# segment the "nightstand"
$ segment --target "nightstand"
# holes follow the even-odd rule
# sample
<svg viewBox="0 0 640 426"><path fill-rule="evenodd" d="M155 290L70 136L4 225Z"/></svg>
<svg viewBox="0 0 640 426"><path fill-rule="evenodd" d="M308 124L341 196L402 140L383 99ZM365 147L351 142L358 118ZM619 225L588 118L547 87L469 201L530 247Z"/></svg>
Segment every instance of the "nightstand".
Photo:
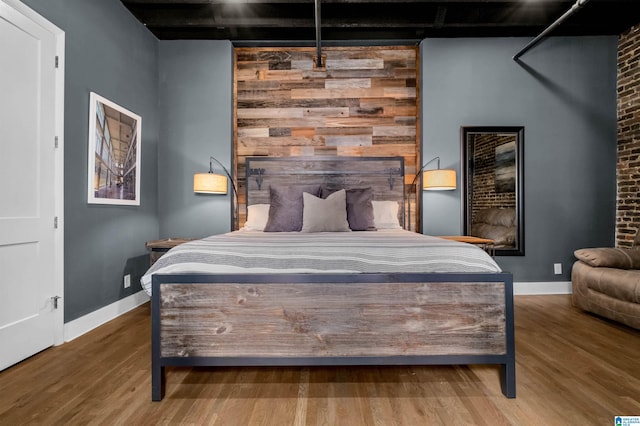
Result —
<svg viewBox="0 0 640 426"><path fill-rule="evenodd" d="M493 257L495 253L494 244L494 240L472 236L437 236L440 238L466 243L477 245L483 249Z"/></svg>
<svg viewBox="0 0 640 426"><path fill-rule="evenodd" d="M167 238L169 239L164 239L149 241L145 244L146 248L151 251L150 256L150 266L154 264L159 258L172 248L186 242L194 240L189 238Z"/></svg>

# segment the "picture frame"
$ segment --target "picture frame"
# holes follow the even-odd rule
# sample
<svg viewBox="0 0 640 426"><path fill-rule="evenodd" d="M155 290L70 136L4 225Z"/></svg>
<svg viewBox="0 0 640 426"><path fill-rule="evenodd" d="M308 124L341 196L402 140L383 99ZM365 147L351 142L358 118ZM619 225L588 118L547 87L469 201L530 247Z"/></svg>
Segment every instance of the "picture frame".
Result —
<svg viewBox="0 0 640 426"><path fill-rule="evenodd" d="M500 145L495 148L495 193L512 193L516 191L516 144L515 139L511 141Z"/></svg>
<svg viewBox="0 0 640 426"><path fill-rule="evenodd" d="M87 187L88 187L88 204L140 205L141 129L142 125L140 116L94 92L90 92Z"/></svg>

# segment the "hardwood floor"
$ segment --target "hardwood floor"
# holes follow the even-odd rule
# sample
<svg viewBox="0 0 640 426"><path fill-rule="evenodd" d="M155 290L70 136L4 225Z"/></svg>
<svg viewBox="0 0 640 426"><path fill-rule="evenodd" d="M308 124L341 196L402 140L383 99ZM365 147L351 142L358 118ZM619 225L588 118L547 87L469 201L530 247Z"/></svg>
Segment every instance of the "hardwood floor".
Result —
<svg viewBox="0 0 640 426"><path fill-rule="evenodd" d="M36 424L127 424L304 425L579 425L613 425L615 415L640 415L640 332L579 311L571 306L569 296L516 296L517 399L506 399L500 392L498 366L283 368L167 368L167 394L162 402L150 402L150 334L149 305L144 305L69 343L49 349L0 373L0 425Z"/></svg>

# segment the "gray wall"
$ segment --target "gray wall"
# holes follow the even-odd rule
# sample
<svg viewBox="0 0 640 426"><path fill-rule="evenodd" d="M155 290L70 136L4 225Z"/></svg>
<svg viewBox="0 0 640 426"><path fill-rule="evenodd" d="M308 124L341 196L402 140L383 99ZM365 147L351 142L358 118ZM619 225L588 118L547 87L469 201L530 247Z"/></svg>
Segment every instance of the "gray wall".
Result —
<svg viewBox="0 0 640 426"><path fill-rule="evenodd" d="M157 161L158 139L157 88L158 42L117 0L23 0L26 4L63 30L66 36L64 183L65 232L64 291L65 323L141 290L139 279L148 266L148 254L144 246L145 242L158 237L159 229L157 214ZM87 174L89 95L91 90L142 116L141 206L87 205ZM123 275L132 273L132 286L123 290Z"/></svg>
<svg viewBox="0 0 640 426"><path fill-rule="evenodd" d="M441 156L441 167L460 169L460 126L524 126L525 257L497 257L502 268L513 273L515 281L565 281L570 279L570 267L574 261L573 252L576 248L591 246L611 246L614 240L616 185L616 72L617 37L551 37L524 55L519 64L510 58L531 39L526 38L446 39L427 39L421 43L423 160ZM452 192L424 192L423 231L433 235L461 233L461 193L460 188ZM563 263L562 276L553 274L553 263Z"/></svg>
<svg viewBox="0 0 640 426"><path fill-rule="evenodd" d="M159 67L160 131L159 167L159 213L161 237L201 237L230 231L232 189L225 195L206 195L193 193L193 173L207 172L209 168L209 157L213 156L232 172L232 131L233 47L229 41L161 41ZM214 171L224 173L215 162Z"/></svg>

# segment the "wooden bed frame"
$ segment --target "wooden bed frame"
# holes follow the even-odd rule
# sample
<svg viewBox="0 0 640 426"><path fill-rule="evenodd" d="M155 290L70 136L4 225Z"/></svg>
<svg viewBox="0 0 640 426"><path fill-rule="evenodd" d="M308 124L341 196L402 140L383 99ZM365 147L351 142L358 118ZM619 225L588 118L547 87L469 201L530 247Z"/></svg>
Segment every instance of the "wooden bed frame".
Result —
<svg viewBox="0 0 640 426"><path fill-rule="evenodd" d="M165 366L277 366L498 364L501 368L501 389L506 398L515 398L515 355L512 275L508 273L453 273L319 274L154 274L152 283L152 400L161 401L165 392ZM320 159L266 158L249 158L247 164L247 205L264 202L270 185L277 184L318 182L318 176L324 184L346 187L374 186L375 199L404 200L404 175L402 158L364 158L333 157Z"/></svg>

